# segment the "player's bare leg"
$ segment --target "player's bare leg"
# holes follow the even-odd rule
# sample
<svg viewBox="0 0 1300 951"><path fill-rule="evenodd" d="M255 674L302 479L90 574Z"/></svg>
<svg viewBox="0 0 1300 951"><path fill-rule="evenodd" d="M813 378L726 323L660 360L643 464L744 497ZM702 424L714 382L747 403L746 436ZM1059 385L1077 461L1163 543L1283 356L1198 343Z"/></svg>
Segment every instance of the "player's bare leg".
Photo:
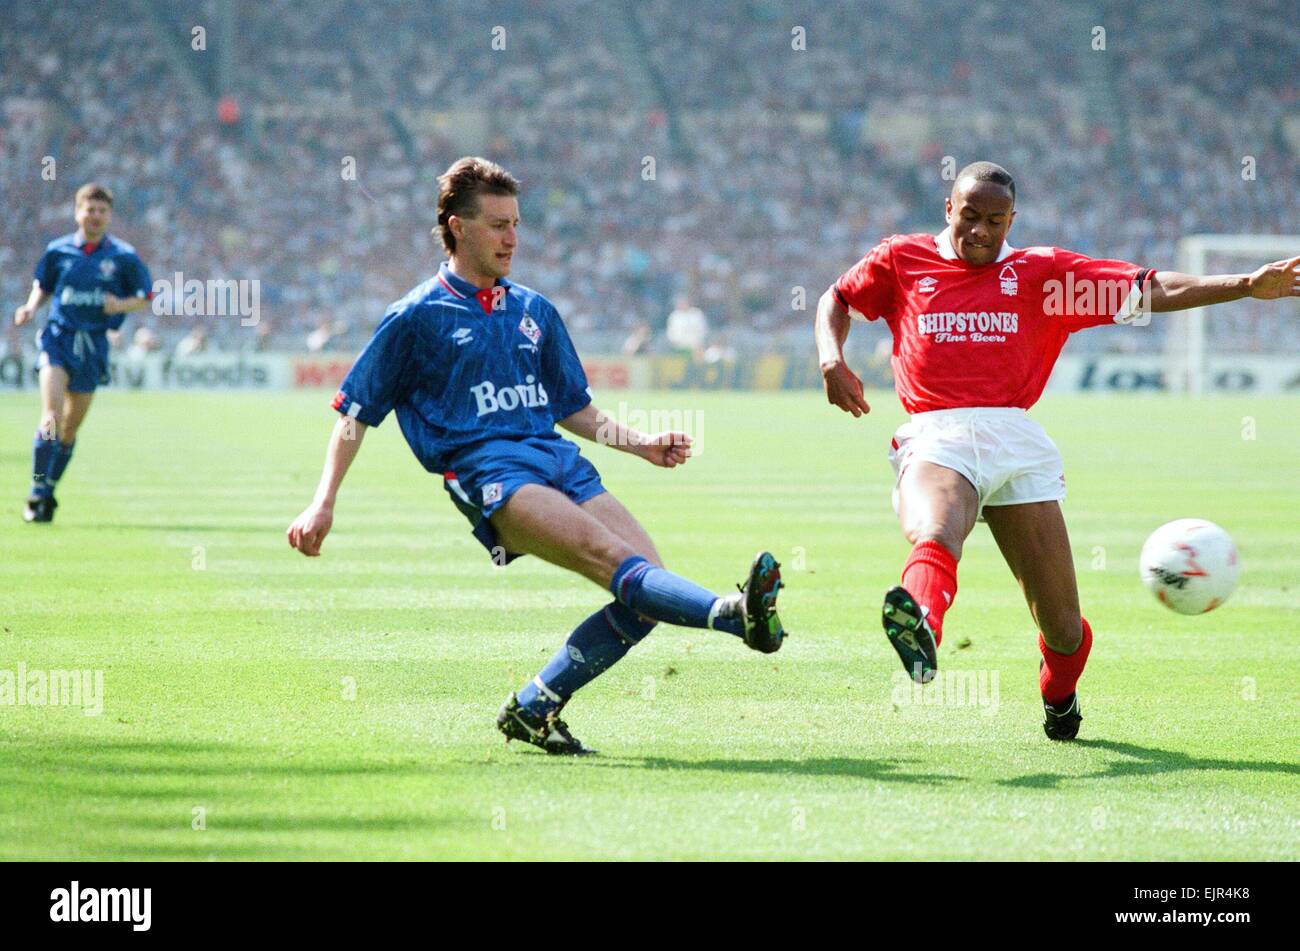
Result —
<svg viewBox="0 0 1300 951"><path fill-rule="evenodd" d="M969 480L954 470L922 460L906 466L899 481L899 519L904 535L914 547L902 571L902 583L886 593L882 614L885 631L909 674L920 683L929 682L937 669L937 647L941 641L943 616L955 597L957 564L965 541L979 516L979 497Z"/></svg>
<svg viewBox="0 0 1300 951"><path fill-rule="evenodd" d="M581 504L581 508L589 513L614 534L625 542L637 554L645 558L652 564L658 567L663 567L662 561L652 540L637 520L613 494L607 491Z"/></svg>
<svg viewBox="0 0 1300 951"><path fill-rule="evenodd" d="M38 376L42 407L41 411L40 430L51 438L59 436L68 391L69 375L62 366L46 365L40 369Z"/></svg>
<svg viewBox="0 0 1300 951"><path fill-rule="evenodd" d="M903 472L899 485L899 522L905 537L914 545L924 541L935 541L942 545L959 561L965 540L973 529L979 514L979 499L975 489L967 479L955 470L929 462L921 461L908 466Z"/></svg>
<svg viewBox="0 0 1300 951"><path fill-rule="evenodd" d="M1074 739L1081 719L1076 688L1091 649L1092 635L1088 622L1081 616L1075 571L1068 533L1058 501L985 507L984 516L1011 571L1021 585L1027 604L1040 632L1040 688L1045 706L1047 735L1054 739Z"/></svg>
<svg viewBox="0 0 1300 951"><path fill-rule="evenodd" d="M69 374L62 366L46 365L40 369L38 377L41 399L41 413L33 444L33 484L23 512L23 519L28 522L52 522L56 502L53 493L53 481L50 477L60 446L60 441L65 423L65 407Z"/></svg>
<svg viewBox="0 0 1300 951"><path fill-rule="evenodd" d="M720 597L664 570L652 540L632 515L612 494L605 492L578 506L560 491L531 483L520 488L491 518L498 542L509 552L531 554L578 573L614 592L617 599L582 622L543 670L504 704L497 716L497 728L510 739L519 739L555 754L582 755L591 751L575 738L558 715L575 691L617 662L655 627L656 619L725 630L743 637L749 645L764 650L775 632L774 650L784 636L774 611L779 575L769 553L763 553L752 568L749 589L761 597L760 585L771 589L760 618L740 596Z"/></svg>
<svg viewBox="0 0 1300 951"><path fill-rule="evenodd" d="M499 542L507 551L533 555L558 566L575 572L607 589L618 566L628 558L641 553L608 527L589 510L579 506L559 491L541 485L529 484L521 487L491 518Z"/></svg>
<svg viewBox="0 0 1300 951"><path fill-rule="evenodd" d="M71 445L75 440L80 427L87 415L95 394L92 392L84 393L68 391L64 394L62 421L58 434L60 441L67 445Z"/></svg>

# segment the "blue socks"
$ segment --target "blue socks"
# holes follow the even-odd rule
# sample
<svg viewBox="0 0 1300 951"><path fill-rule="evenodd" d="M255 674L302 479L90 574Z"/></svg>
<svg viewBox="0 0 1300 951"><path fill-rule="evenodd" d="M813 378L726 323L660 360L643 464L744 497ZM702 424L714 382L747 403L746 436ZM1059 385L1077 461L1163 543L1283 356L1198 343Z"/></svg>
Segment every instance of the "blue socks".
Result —
<svg viewBox="0 0 1300 951"><path fill-rule="evenodd" d="M535 716L543 717L557 710L579 689L619 660L655 626L653 622L644 620L624 605L614 602L601 609L581 623L538 675L516 694L521 706Z"/></svg>
<svg viewBox="0 0 1300 951"><path fill-rule="evenodd" d="M727 599L723 599L688 580L652 564L639 555L627 558L614 573L610 587L617 600L583 621L537 676L517 693L519 704L533 716L543 717L559 709L580 688L617 662L656 625L642 616L682 626L715 629L743 637L743 622Z"/></svg>
<svg viewBox="0 0 1300 951"><path fill-rule="evenodd" d="M720 598L711 592L665 569L656 567L641 556L631 556L618 566L609 585L618 601L639 613L675 625L698 628L711 628L743 637L743 623L737 614L721 611Z"/></svg>
<svg viewBox="0 0 1300 951"><path fill-rule="evenodd" d="M47 496L52 494L53 488L50 478L53 460L56 448L61 445L57 438L47 438L42 430L38 429L35 434L33 442L33 481L32 490L33 494Z"/></svg>
<svg viewBox="0 0 1300 951"><path fill-rule="evenodd" d="M57 439L47 476L47 480L52 488L62 476L72 456L75 445L75 441L65 444Z"/></svg>

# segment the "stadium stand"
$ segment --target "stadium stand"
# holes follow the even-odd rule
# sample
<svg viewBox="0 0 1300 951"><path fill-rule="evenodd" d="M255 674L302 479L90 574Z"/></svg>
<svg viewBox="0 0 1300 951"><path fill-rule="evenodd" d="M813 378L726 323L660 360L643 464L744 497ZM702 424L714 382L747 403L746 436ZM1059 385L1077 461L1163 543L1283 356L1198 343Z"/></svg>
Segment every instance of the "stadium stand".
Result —
<svg viewBox="0 0 1300 951"><path fill-rule="evenodd" d="M556 301L582 347L615 354L640 326L651 327L650 350L667 350L661 328L679 296L699 306L728 348L812 348L808 328L817 297L836 276L884 234L941 227L944 159L993 158L1017 174L1021 202L1013 238L1172 268L1181 234L1289 232L1300 217L1300 34L1268 27L1288 15L1280 1L1237 8L1203 0L1167 7L1101 2L1080 6L1070 19L1042 16L1041 3L774 3L755 0L540 3L317 4L308 18L291 2L227 5L126 0L111 19L89 0L62 5L91 29L54 29L36 4L6 4L0 14L0 193L9 221L0 236L0 291L10 307L21 301L43 244L70 229L71 196L79 183L95 178L116 189L119 234L136 244L157 277L259 279L265 328L213 320L209 349L301 349L323 322L338 322L323 346L345 353L361 346L389 301L427 275L440 252L430 235L437 173L459 154L479 151L503 162L523 180L524 247L516 274ZM1300 346L1297 322L1268 325L1236 315L1210 323L1212 339L1245 351ZM1083 334L1071 348L1157 350L1165 329L1158 321L1138 331ZM192 319L141 317L170 350L191 331ZM33 348L34 329L8 327L5 346ZM876 347L884 328L872 327L854 345ZM192 27L205 27L206 49L192 49ZM1092 49L1096 24L1106 26L1106 49ZM46 155L57 162L54 181L40 177ZM901 22L916 43L891 43ZM1240 173L1247 155L1256 161L1253 180ZM355 181L340 172L348 157L355 161Z"/></svg>

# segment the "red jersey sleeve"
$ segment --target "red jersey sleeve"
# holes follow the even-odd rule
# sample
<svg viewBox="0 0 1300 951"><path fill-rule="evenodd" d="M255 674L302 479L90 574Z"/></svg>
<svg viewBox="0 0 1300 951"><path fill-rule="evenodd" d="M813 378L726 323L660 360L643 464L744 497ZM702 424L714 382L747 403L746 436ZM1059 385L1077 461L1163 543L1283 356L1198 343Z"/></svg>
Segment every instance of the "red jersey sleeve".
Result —
<svg viewBox="0 0 1300 951"><path fill-rule="evenodd" d="M1143 295L1155 270L1120 260L1095 258L1058 248L1054 250L1052 277L1044 287L1044 311L1048 316L1063 320L1067 333L1113 323L1143 325L1149 323L1150 316L1143 308Z"/></svg>
<svg viewBox="0 0 1300 951"><path fill-rule="evenodd" d="M884 239L856 264L839 278L832 287L833 294L847 310L856 311L870 321L889 314L894 310L896 282L889 239Z"/></svg>

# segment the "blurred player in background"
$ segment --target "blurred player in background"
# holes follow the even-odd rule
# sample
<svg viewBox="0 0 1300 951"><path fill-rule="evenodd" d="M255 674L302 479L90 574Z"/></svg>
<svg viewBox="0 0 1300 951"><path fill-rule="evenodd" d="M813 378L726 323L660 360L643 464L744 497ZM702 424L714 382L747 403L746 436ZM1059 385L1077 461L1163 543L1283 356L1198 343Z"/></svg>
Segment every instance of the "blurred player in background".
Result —
<svg viewBox="0 0 1300 951"><path fill-rule="evenodd" d="M884 595L883 620L886 633L912 678L924 683L934 677L944 615L957 593L957 566L964 542L978 520L985 520L1021 588L1040 631L1040 686L1048 738L1073 740L1082 721L1076 687L1092 646L1092 630L1081 614L1069 539L1059 502L1065 495L1064 464L1055 444L1025 412L1038 400L1069 333L1092 326L1149 321L1149 313L1182 310L1249 297L1275 299L1300 294L1300 257L1263 266L1251 274L1196 276L1085 256L1053 247L1013 248L1005 241L1015 215L1015 183L1003 167L979 161L961 170L946 201L947 228L939 234L896 235L882 241L822 295L816 319L816 341L828 401L857 417L869 411L860 379L846 366L842 350L852 315L885 320L893 335L892 365L899 399L912 418L894 434L889 455L896 474L895 505L905 537L914 545L898 585Z"/></svg>
<svg viewBox="0 0 1300 951"><path fill-rule="evenodd" d="M78 230L50 242L35 268L35 279L27 302L15 310L14 321L18 327L28 322L45 302L52 301L48 320L38 337L40 352L37 363L42 407L40 422L34 438L32 487L22 515L26 522L51 522L57 505L53 490L71 460L77 435L92 402L96 388L109 382L109 343L106 331L120 329L127 315L145 306L151 296L152 278L132 246L107 233L112 218L113 196L109 188L90 182L77 190L73 208Z"/></svg>
<svg viewBox="0 0 1300 951"><path fill-rule="evenodd" d="M332 407L341 414L330 440L324 471L314 501L287 529L289 543L305 555L317 555L331 526L337 490L367 431L394 410L410 448L427 471L441 475L450 498L470 521L473 533L501 565L527 553L578 573L612 592L614 600L583 621L540 673L507 699L496 722L508 739L520 739L557 755L589 753L557 716L575 691L619 660L660 622L732 633L757 651L776 652L785 635L775 610L780 581L779 566L769 552L759 553L739 594L718 596L664 569L653 542L632 515L603 486L596 470L554 426L669 468L685 463L691 454L689 437L676 431L649 435L622 426L594 406L583 370L560 315L545 297L509 279L519 220L516 180L498 164L469 156L454 163L439 180L438 231L449 257L436 274L391 306L336 394Z"/></svg>

